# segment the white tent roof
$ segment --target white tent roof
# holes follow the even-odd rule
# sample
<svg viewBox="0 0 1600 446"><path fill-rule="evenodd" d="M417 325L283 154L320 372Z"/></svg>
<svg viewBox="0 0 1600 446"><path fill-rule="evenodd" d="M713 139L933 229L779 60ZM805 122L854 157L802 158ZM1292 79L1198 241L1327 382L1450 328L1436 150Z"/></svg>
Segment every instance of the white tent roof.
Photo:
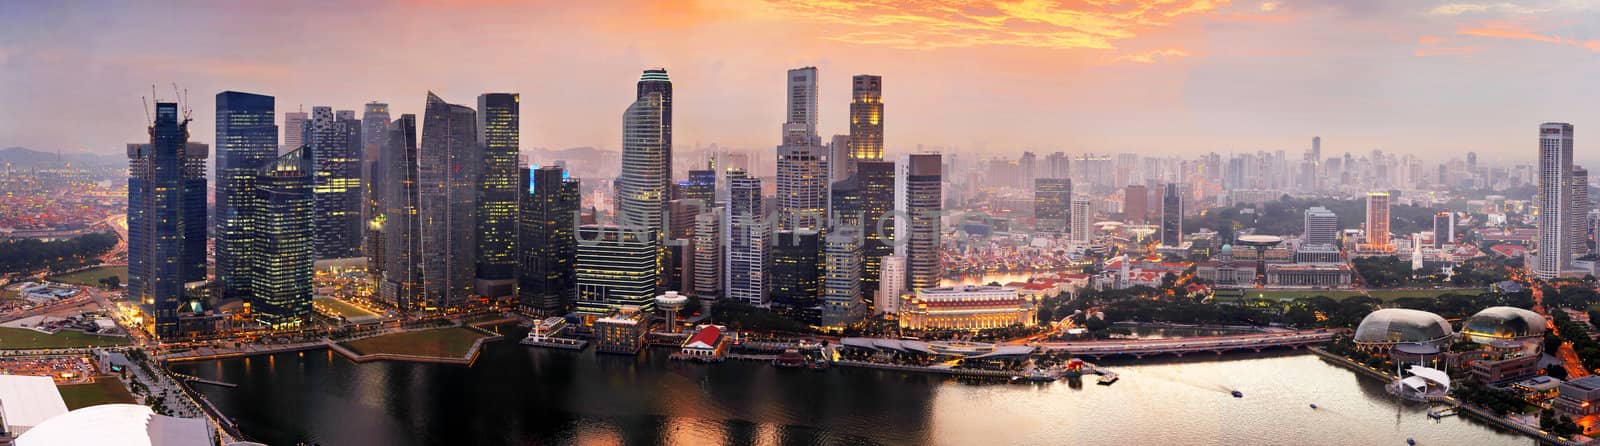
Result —
<svg viewBox="0 0 1600 446"><path fill-rule="evenodd" d="M1437 369L1413 365L1406 370L1415 377L1420 377L1427 380L1441 385L1445 387L1449 387L1451 383L1449 376L1444 372Z"/></svg>
<svg viewBox="0 0 1600 446"><path fill-rule="evenodd" d="M209 426L202 419L179 418L157 415L147 406L128 404L106 404L79 409L48 420L18 437L15 444L19 446L209 446L213 444Z"/></svg>
<svg viewBox="0 0 1600 446"><path fill-rule="evenodd" d="M51 377L40 376L0 375L0 408L2 408L6 424L18 433L23 432L42 423L48 419L69 412Z"/></svg>

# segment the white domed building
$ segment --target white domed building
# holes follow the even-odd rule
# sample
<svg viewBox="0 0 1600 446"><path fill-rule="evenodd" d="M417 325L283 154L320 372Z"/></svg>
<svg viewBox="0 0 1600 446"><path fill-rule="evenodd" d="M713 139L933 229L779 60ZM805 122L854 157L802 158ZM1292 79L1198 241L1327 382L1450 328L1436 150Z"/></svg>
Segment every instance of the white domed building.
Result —
<svg viewBox="0 0 1600 446"><path fill-rule="evenodd" d="M1399 344L1424 344L1438 347L1447 346L1455 334L1448 321L1434 313L1409 309L1389 308L1376 310L1365 317L1358 326L1354 335L1354 343L1361 348L1375 350L1388 350Z"/></svg>

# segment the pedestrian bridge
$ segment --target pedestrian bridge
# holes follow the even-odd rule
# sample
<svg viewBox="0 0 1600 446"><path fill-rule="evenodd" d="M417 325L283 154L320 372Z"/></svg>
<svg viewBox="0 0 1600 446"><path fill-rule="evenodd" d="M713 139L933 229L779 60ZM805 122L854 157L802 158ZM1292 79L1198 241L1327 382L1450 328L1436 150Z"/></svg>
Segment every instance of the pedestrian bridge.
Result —
<svg viewBox="0 0 1600 446"><path fill-rule="evenodd" d="M1090 341L1084 342L1046 342L1039 347L1045 351L1070 353L1075 356L1098 358L1118 355L1139 357L1164 354L1174 354L1178 356L1191 353L1209 353L1220 354L1232 351L1261 351L1265 349L1287 347L1297 349L1301 347L1330 341L1340 331L1334 330L1306 330L1300 331L1172 339Z"/></svg>

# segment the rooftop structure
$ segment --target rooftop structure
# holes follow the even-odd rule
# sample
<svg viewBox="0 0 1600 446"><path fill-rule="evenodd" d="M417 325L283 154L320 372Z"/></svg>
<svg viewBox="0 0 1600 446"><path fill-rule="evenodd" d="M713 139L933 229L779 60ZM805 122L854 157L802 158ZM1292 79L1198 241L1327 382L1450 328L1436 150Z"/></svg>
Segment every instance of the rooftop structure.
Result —
<svg viewBox="0 0 1600 446"><path fill-rule="evenodd" d="M1546 322L1544 317L1534 312L1519 308L1504 306L1485 308L1465 321L1461 333L1466 338L1480 344L1488 344L1497 340L1517 340L1535 338L1542 338L1545 331Z"/></svg>
<svg viewBox="0 0 1600 446"><path fill-rule="evenodd" d="M1366 316L1358 326L1354 338L1355 344L1385 348L1404 343L1429 343L1436 344L1447 340L1454 334L1450 325L1444 318L1432 313L1408 309L1390 308L1375 311Z"/></svg>
<svg viewBox="0 0 1600 446"><path fill-rule="evenodd" d="M23 434L14 441L17 446L99 445L106 446L210 446L215 444L209 425L200 418L178 418L155 414L150 407L131 404L105 404L78 409L49 419Z"/></svg>

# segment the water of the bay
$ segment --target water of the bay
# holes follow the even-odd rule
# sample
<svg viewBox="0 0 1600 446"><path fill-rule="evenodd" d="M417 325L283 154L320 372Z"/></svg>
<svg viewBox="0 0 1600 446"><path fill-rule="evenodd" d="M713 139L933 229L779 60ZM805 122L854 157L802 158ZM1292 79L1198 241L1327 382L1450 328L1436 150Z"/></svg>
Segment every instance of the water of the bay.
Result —
<svg viewBox="0 0 1600 446"><path fill-rule="evenodd" d="M632 357L531 348L508 340L489 344L474 366L380 362L356 364L326 350L173 365L174 371L240 385L235 389L198 384L198 388L254 440L269 444L380 445L706 444L1187 445L1203 444L1402 445L1411 437L1421 445L1534 445L1534 440L1456 416L1432 422L1424 405L1399 403L1382 390L1381 384L1307 354L1288 353L1107 363L1122 379L1113 386L1098 386L1093 379L1036 384L974 383L927 375L844 368L822 371L779 369L762 362L738 361L709 365L668 360L667 349ZM1245 398L1232 398L1230 389L1241 390Z"/></svg>

